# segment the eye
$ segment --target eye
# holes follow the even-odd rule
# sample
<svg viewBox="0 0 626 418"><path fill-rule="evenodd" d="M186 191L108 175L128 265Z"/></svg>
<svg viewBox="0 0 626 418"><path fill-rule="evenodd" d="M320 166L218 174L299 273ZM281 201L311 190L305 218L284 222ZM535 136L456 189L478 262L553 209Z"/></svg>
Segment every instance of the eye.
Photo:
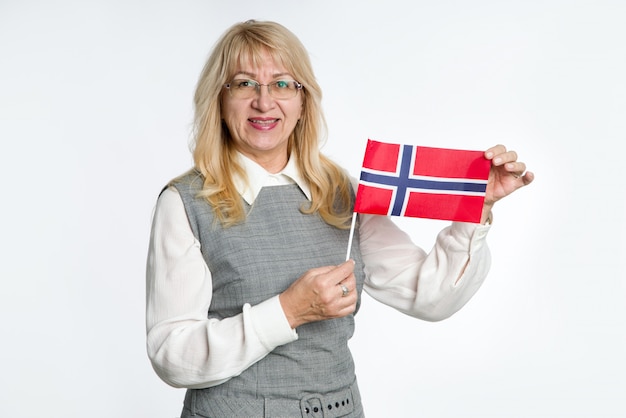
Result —
<svg viewBox="0 0 626 418"><path fill-rule="evenodd" d="M277 89L286 89L290 88L290 86L289 81L281 80L274 82L274 84Z"/></svg>
<svg viewBox="0 0 626 418"><path fill-rule="evenodd" d="M233 80L232 84L235 88L240 89L252 89L256 88L257 84L259 84L252 80L250 80L243 79Z"/></svg>

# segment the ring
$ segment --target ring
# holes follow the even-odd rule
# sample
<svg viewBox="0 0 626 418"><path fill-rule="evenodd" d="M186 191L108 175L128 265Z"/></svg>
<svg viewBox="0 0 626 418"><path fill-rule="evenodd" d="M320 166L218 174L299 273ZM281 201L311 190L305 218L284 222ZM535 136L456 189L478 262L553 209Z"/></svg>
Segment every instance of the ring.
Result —
<svg viewBox="0 0 626 418"><path fill-rule="evenodd" d="M346 297L349 293L349 289L343 284L341 283L339 284L342 290L342 297Z"/></svg>

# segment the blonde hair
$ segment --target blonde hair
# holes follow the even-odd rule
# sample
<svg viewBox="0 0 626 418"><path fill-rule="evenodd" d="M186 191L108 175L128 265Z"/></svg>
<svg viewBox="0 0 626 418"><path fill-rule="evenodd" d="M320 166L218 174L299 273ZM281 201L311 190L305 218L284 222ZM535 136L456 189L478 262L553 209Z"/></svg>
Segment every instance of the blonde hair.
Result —
<svg viewBox="0 0 626 418"><path fill-rule="evenodd" d="M235 173L247 179L244 169L237 163L236 151L227 128L221 119L221 96L224 84L228 82L241 63L249 59L253 65L260 65L263 53L268 53L276 63L283 65L304 87L301 91L303 95L303 107L301 117L288 141L289 152L297 154L298 167L302 176L308 183L311 193L311 203L309 207L302 207L301 212L308 214L318 212L324 221L339 228L348 228L351 215L351 190L349 178L343 170L320 152L320 142L326 134L326 126L321 107L321 90L315 78L307 51L295 35L278 23L251 20L234 25L223 34L216 44L205 65L199 79L194 98L195 108L193 154L195 168L205 179L200 195L205 198L214 209L217 219L226 227L245 221L246 214L242 200L231 177Z"/></svg>

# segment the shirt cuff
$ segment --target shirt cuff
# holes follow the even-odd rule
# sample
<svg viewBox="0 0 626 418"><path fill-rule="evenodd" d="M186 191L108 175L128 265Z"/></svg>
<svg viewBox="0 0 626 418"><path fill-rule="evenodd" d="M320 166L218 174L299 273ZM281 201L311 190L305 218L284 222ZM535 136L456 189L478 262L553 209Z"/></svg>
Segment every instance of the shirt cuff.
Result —
<svg viewBox="0 0 626 418"><path fill-rule="evenodd" d="M469 243L470 253L475 252L485 244L487 235L491 227L489 224L480 224L460 222L453 222L449 233L461 242L465 242Z"/></svg>
<svg viewBox="0 0 626 418"><path fill-rule="evenodd" d="M247 309L255 330L262 344L270 351L279 346L297 340L298 338L297 332L291 328L280 303L279 296L277 295L257 305L253 306L246 304L244 307L244 314Z"/></svg>

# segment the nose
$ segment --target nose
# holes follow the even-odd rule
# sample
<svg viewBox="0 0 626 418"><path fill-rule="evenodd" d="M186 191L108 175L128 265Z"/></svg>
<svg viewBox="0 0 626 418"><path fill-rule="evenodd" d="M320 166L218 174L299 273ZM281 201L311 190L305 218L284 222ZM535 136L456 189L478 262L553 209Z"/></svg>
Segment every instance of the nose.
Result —
<svg viewBox="0 0 626 418"><path fill-rule="evenodd" d="M253 107L260 110L265 111L269 110L273 108L275 104L275 102L269 92L269 86L265 85L260 85L257 91L257 93L252 102Z"/></svg>

